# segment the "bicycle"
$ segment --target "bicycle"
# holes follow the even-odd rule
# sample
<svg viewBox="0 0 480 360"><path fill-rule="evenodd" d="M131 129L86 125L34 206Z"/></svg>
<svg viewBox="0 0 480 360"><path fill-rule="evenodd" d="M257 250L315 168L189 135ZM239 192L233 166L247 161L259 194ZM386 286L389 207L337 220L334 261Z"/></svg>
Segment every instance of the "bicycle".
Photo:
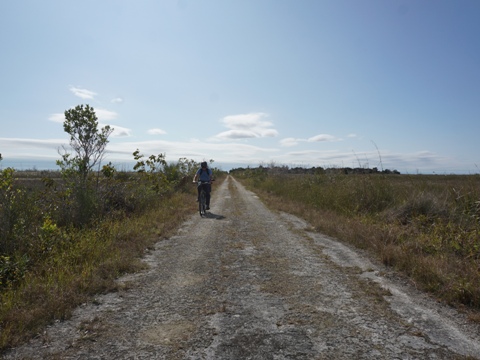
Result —
<svg viewBox="0 0 480 360"><path fill-rule="evenodd" d="M197 187L200 187L200 192L198 198L199 212L201 217L205 216L206 214L206 193L203 186L205 184L211 184L211 182L209 180L208 182L202 181L197 181Z"/></svg>

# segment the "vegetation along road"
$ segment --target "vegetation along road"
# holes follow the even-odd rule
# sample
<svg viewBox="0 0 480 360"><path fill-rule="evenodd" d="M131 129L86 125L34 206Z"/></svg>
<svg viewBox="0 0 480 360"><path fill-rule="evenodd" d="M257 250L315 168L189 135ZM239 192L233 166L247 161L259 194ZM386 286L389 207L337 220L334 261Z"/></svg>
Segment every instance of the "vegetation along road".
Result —
<svg viewBox="0 0 480 360"><path fill-rule="evenodd" d="M59 322L47 328L43 335L5 354L5 359L467 359L480 359L480 331L451 308L444 307L413 289L399 277L350 248L320 234L309 231L309 224L286 213L275 213L267 209L258 198L230 176L221 184L217 184L212 195L212 207L206 219L194 214L170 239L160 241L144 260L149 266L147 271L119 278L123 290L98 297L92 302L79 307L70 320Z"/></svg>

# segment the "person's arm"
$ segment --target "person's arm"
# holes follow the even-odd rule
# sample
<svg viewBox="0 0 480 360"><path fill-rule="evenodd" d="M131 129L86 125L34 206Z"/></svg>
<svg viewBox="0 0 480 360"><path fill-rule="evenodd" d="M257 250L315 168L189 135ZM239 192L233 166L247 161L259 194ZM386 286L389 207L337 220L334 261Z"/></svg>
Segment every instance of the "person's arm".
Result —
<svg viewBox="0 0 480 360"><path fill-rule="evenodd" d="M213 172L210 168L209 175L209 177L210 183L213 179Z"/></svg>
<svg viewBox="0 0 480 360"><path fill-rule="evenodd" d="M195 174L193 181L193 182L197 182L198 178L198 170Z"/></svg>

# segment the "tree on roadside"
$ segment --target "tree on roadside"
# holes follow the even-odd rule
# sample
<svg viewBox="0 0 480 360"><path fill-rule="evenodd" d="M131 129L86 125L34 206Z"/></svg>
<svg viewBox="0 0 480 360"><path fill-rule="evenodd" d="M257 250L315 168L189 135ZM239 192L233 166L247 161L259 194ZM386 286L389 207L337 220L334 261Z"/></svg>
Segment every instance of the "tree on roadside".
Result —
<svg viewBox="0 0 480 360"><path fill-rule="evenodd" d="M99 130L98 127L98 119L93 108L88 105L79 105L74 108L65 111L64 131L70 135L70 146L76 154L73 158L66 150L62 156L62 160L58 160L57 163L64 171L72 171L80 176L80 178L84 183L93 168L101 163L104 155L106 146L108 143L108 138L114 129L107 125Z"/></svg>
<svg viewBox="0 0 480 360"><path fill-rule="evenodd" d="M137 161L133 168L137 173L142 174L142 177L147 180L151 187L157 194L169 191L172 185L169 181L166 175L164 170L167 165L165 158L165 154L151 155L144 161L144 155L140 153L138 148L133 154L135 161Z"/></svg>
<svg viewBox="0 0 480 360"><path fill-rule="evenodd" d="M67 200L64 204L67 208L65 213L69 219L78 225L86 224L94 214L99 201L98 196L95 192L95 188L89 180L91 172L96 166L100 167L108 142L108 138L114 130L108 125L99 129L98 119L93 108L88 105L79 105L74 108L65 111L64 131L70 135L70 146L75 154L69 153L67 149L63 146L63 155L59 149L62 159L56 162L61 169L62 174L66 182L66 186L64 196Z"/></svg>

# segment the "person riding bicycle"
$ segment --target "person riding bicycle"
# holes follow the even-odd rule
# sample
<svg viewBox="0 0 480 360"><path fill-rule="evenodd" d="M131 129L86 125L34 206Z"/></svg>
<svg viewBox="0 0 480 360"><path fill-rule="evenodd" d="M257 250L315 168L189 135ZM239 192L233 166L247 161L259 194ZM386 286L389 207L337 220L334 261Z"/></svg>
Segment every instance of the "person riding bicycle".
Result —
<svg viewBox="0 0 480 360"><path fill-rule="evenodd" d="M194 177L194 182L200 181L203 183L202 184L198 186L198 197L199 199L201 189L203 188L206 194L206 210L210 210L210 201L211 183L213 174L212 170L208 168L208 164L205 161L201 163L201 166L197 171Z"/></svg>

